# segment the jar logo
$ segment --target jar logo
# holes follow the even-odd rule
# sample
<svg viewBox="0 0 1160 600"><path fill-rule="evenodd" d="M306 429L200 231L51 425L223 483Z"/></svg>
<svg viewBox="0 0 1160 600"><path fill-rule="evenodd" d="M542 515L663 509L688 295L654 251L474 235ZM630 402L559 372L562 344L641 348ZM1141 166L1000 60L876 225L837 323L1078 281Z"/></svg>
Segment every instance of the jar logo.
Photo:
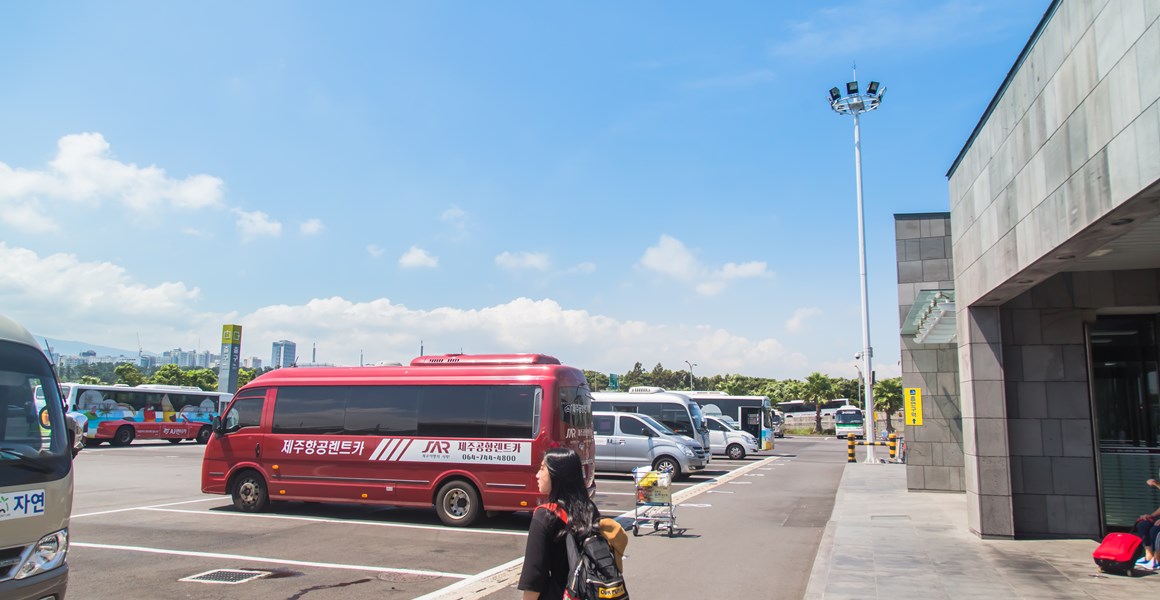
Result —
<svg viewBox="0 0 1160 600"><path fill-rule="evenodd" d="M433 453L448 454L450 451L450 442L444 441L429 440L427 443L423 453Z"/></svg>

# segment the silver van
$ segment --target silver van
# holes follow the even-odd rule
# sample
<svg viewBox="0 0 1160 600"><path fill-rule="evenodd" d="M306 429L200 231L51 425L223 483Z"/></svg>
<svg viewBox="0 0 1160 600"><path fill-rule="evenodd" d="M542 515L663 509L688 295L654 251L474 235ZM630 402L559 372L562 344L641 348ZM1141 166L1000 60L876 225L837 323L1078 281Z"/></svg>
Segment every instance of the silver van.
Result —
<svg viewBox="0 0 1160 600"><path fill-rule="evenodd" d="M596 470L627 473L640 466L649 466L658 471L672 473L674 479L681 479L696 470L704 469L708 462L708 454L702 445L691 438L677 434L658 421L647 415L636 413L593 411L594 440L596 447Z"/></svg>
<svg viewBox="0 0 1160 600"><path fill-rule="evenodd" d="M744 431L729 417L721 415L705 415L705 419L710 431L711 453L716 454L727 455L730 459L739 460L744 458L749 453L757 453L760 449L760 445L754 436L748 432Z"/></svg>

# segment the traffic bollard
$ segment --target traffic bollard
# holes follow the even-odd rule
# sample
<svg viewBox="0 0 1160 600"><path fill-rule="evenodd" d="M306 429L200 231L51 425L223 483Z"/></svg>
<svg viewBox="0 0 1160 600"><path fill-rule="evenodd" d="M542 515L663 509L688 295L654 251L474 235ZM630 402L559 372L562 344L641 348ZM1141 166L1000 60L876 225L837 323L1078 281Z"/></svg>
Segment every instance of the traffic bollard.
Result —
<svg viewBox="0 0 1160 600"><path fill-rule="evenodd" d="M897 433L890 433L888 436L888 444L889 454L890 460L895 460L897 456Z"/></svg>
<svg viewBox="0 0 1160 600"><path fill-rule="evenodd" d="M848 446L848 463L856 463L855 452L855 434L850 432L847 436Z"/></svg>

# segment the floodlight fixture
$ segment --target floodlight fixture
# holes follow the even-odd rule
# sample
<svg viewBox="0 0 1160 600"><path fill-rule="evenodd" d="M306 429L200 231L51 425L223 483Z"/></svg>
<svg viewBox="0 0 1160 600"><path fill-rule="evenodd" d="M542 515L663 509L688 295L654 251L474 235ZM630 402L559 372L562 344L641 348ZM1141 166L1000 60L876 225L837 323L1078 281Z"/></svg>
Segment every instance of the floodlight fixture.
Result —
<svg viewBox="0 0 1160 600"><path fill-rule="evenodd" d="M838 87L834 87L829 90L830 103L832 103L838 100L841 96L840 91Z"/></svg>
<svg viewBox="0 0 1160 600"><path fill-rule="evenodd" d="M876 81L871 81L867 89L867 94L872 95L877 95L880 84Z"/></svg>
<svg viewBox="0 0 1160 600"><path fill-rule="evenodd" d="M857 81L851 81L846 84L846 89L847 95L854 95L858 93L858 85Z"/></svg>

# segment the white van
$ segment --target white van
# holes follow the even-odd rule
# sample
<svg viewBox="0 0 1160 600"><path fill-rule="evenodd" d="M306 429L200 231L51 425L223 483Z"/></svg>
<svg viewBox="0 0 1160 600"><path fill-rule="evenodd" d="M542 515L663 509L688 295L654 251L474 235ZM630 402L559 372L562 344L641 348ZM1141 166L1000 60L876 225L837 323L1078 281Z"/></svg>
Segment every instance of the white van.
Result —
<svg viewBox="0 0 1160 600"><path fill-rule="evenodd" d="M740 429L730 417L711 415L706 415L705 419L709 430L711 453L719 455L725 455L734 460L743 459L749 453L757 453L760 449L760 445L753 435Z"/></svg>
<svg viewBox="0 0 1160 600"><path fill-rule="evenodd" d="M593 429L596 452L595 462L597 471L629 473L636 467L649 466L658 471L671 473L674 479L680 479L695 470L704 469L708 461L708 453L696 440L678 434L648 415L634 413L593 411Z"/></svg>
<svg viewBox="0 0 1160 600"><path fill-rule="evenodd" d="M698 441L704 449L709 447L709 436L700 406L687 395L676 392L671 392L659 387L635 386L627 392L592 392L592 407L594 411L605 411L638 413L650 416L678 434L686 436Z"/></svg>

